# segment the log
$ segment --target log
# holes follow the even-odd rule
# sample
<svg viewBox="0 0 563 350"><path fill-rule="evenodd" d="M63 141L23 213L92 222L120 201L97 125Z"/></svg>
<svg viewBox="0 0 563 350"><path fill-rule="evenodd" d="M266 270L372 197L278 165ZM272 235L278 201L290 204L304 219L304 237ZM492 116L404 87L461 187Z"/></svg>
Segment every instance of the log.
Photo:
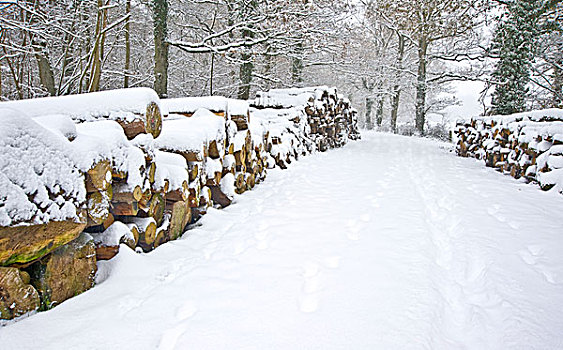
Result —
<svg viewBox="0 0 563 350"><path fill-rule="evenodd" d="M96 260L98 261L109 260L116 256L119 252L119 245L115 246L98 246L95 248L96 256Z"/></svg>
<svg viewBox="0 0 563 350"><path fill-rule="evenodd" d="M143 195L143 192L140 186L135 186L132 190L128 189L128 185L117 185L113 187L113 196L112 200L116 202L132 202L136 201L137 202L141 200Z"/></svg>
<svg viewBox="0 0 563 350"><path fill-rule="evenodd" d="M112 213L110 212L107 219L102 223L103 228L106 229L110 226L115 222L115 219Z"/></svg>
<svg viewBox="0 0 563 350"><path fill-rule="evenodd" d="M154 193L151 198L149 205L148 212L148 216L153 217L156 222L157 226L161 225L163 221L165 208L165 204L166 204L164 196L160 193Z"/></svg>
<svg viewBox="0 0 563 350"><path fill-rule="evenodd" d="M61 246L68 243L76 238L86 228L86 223L75 222L71 221L55 221L44 224L24 226L6 227L0 227L0 266L6 266L14 264L26 264L40 258Z"/></svg>
<svg viewBox="0 0 563 350"><path fill-rule="evenodd" d="M144 191L142 196L138 203L139 210L140 209L144 210L146 211L148 209L150 200L152 196L152 191L149 189L148 189Z"/></svg>
<svg viewBox="0 0 563 350"><path fill-rule="evenodd" d="M113 182L122 182L126 181L128 177L128 173L124 171L119 171L115 169L112 169L112 178Z"/></svg>
<svg viewBox="0 0 563 350"><path fill-rule="evenodd" d="M208 151L209 157L213 159L217 159L221 157L221 155L216 140L214 140L209 144Z"/></svg>
<svg viewBox="0 0 563 350"><path fill-rule="evenodd" d="M201 186L198 181L197 181L190 183L188 201L191 208L194 208L199 206L199 202L200 192Z"/></svg>
<svg viewBox="0 0 563 350"><path fill-rule="evenodd" d="M160 134L162 129L162 115L160 110L158 106L155 102L151 102L147 107L145 115L146 132L150 134L156 139Z"/></svg>
<svg viewBox="0 0 563 350"><path fill-rule="evenodd" d="M226 195L222 192L220 186L208 186L211 192L211 197L213 202L217 204L222 208L224 208L228 206L232 203L232 200Z"/></svg>
<svg viewBox="0 0 563 350"><path fill-rule="evenodd" d="M239 131L248 130L248 126L249 120L250 120L249 115L231 115L230 117L232 121L236 124L238 132Z"/></svg>
<svg viewBox="0 0 563 350"><path fill-rule="evenodd" d="M149 182L151 185L154 184L155 180L156 170L156 163L152 162L151 162L148 167L148 178Z"/></svg>
<svg viewBox="0 0 563 350"><path fill-rule="evenodd" d="M111 203L112 207L111 209L111 213L116 216L135 216L137 215L139 210L138 203L137 201L134 201L130 202L113 202Z"/></svg>
<svg viewBox="0 0 563 350"><path fill-rule="evenodd" d="M101 191L103 192L96 192L88 194L87 199L88 226L100 225L107 220L110 214L110 204L112 196L111 191ZM107 189L111 190L111 187Z"/></svg>
<svg viewBox="0 0 563 350"><path fill-rule="evenodd" d="M246 153L244 149L243 147L243 149L235 152L234 154L236 165L239 166L245 164L246 158Z"/></svg>
<svg viewBox="0 0 563 350"><path fill-rule="evenodd" d="M193 182L195 180L199 178L200 172L200 163L198 162L189 162L188 165L189 182Z"/></svg>
<svg viewBox="0 0 563 350"><path fill-rule="evenodd" d="M138 244L140 239L140 231L137 225L133 223L132 223L127 224L127 225L131 232L134 238L135 239L131 242L125 242L133 251Z"/></svg>
<svg viewBox="0 0 563 350"><path fill-rule="evenodd" d="M135 120L131 122L127 122L123 120L118 120L118 122L124 131L125 134L129 141L130 140L131 140L140 134L144 134L147 133L146 130L144 121L140 119L135 119Z"/></svg>
<svg viewBox="0 0 563 350"><path fill-rule="evenodd" d="M131 140L140 134L146 133L150 134L155 138L159 136L162 129L162 116L159 108L157 104L152 102L147 106L146 111L144 116L140 116L131 122L123 120L118 120L118 122L122 127L127 138Z"/></svg>
<svg viewBox="0 0 563 350"><path fill-rule="evenodd" d="M100 191L104 191L111 185L112 181L112 169L109 160L103 160L94 165L91 169L87 171L86 176L86 188L88 192Z"/></svg>
<svg viewBox="0 0 563 350"><path fill-rule="evenodd" d="M156 237L157 229L156 221L152 218L130 218L126 221L128 221L136 226L138 230L139 239L138 240L138 245L146 252L151 251L154 247L153 245Z"/></svg>

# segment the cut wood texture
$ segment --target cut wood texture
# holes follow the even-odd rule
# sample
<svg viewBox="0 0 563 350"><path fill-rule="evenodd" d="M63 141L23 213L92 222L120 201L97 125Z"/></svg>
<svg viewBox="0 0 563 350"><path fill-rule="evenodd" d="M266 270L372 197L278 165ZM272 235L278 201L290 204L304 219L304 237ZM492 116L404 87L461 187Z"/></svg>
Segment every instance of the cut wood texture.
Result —
<svg viewBox="0 0 563 350"><path fill-rule="evenodd" d="M112 171L111 164L109 160L104 160L95 164L91 169L87 171L86 176L86 187L88 192L98 191L102 191L107 189L111 185L113 176L112 175Z"/></svg>
<svg viewBox="0 0 563 350"><path fill-rule="evenodd" d="M0 266L6 266L14 264L25 264L40 258L57 248L68 243L77 237L85 228L87 224L68 221L54 221L46 224L38 225L7 227L0 227Z"/></svg>

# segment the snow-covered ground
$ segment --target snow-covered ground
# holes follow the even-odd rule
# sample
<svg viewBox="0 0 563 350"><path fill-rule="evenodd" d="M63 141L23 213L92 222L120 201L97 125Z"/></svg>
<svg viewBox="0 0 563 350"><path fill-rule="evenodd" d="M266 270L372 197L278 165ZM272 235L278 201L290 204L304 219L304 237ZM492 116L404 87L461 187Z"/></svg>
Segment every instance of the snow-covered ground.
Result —
<svg viewBox="0 0 563 350"><path fill-rule="evenodd" d="M272 170L265 183L237 198L235 204L225 210L213 210L201 220L201 226L187 232L182 239L163 245L150 254L136 254L124 247L114 260L100 264L99 285L47 312L41 313L0 328L1 349L480 349L563 349L563 196L540 191L536 186L523 184L489 169L472 159L459 158L435 141L381 134L367 133L362 141L351 143L342 149L306 157L284 171Z"/></svg>

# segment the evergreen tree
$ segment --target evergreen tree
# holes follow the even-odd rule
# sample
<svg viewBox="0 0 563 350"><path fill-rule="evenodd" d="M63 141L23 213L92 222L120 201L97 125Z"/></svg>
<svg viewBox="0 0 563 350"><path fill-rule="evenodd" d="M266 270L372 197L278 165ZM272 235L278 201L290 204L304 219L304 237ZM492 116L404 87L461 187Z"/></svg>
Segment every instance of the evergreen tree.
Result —
<svg viewBox="0 0 563 350"><path fill-rule="evenodd" d="M495 90L492 96L492 113L505 115L524 111L526 107L526 98L529 90L527 86L530 81L530 70L534 59L536 40L539 32L538 27L538 17L541 11L540 1L534 0L515 0L508 4L505 17L498 25L492 46L492 53L499 58L492 76L495 86Z"/></svg>

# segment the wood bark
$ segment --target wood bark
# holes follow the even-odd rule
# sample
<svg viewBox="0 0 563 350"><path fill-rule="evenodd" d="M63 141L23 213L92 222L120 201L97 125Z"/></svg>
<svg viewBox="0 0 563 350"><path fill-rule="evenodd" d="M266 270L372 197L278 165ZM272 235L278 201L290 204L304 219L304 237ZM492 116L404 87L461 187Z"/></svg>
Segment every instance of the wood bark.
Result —
<svg viewBox="0 0 563 350"><path fill-rule="evenodd" d="M423 35L418 41L418 66L416 90L416 117L415 121L416 127L421 136L424 135L424 130L426 111L426 102L427 82L426 78L427 66L427 58L428 40Z"/></svg>
<svg viewBox="0 0 563 350"><path fill-rule="evenodd" d="M168 95L167 89L168 85L169 46L167 42L168 30L167 26L168 16L168 0L152 0L153 17L154 27L154 61L155 59L154 74L155 80L154 85L154 89L161 98L166 98Z"/></svg>

